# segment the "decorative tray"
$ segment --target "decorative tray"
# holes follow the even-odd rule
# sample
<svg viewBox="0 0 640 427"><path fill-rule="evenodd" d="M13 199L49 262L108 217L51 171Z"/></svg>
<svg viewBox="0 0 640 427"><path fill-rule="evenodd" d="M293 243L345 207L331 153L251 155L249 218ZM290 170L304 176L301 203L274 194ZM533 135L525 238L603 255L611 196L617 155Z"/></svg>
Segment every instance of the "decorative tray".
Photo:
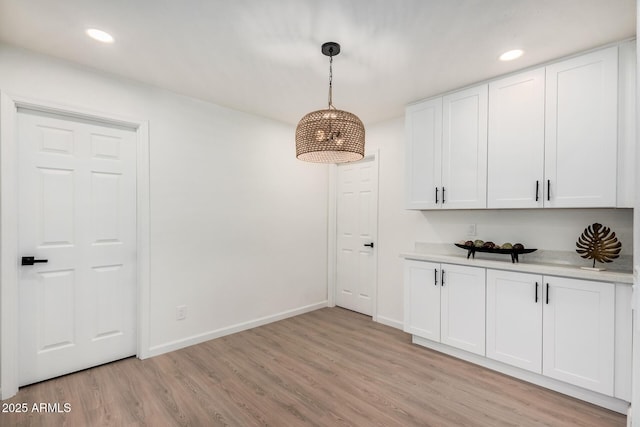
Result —
<svg viewBox="0 0 640 427"><path fill-rule="evenodd" d="M455 242L455 246L464 249L468 251L467 258L471 257L475 258L475 253L478 252L490 253L505 254L510 254L512 263L519 262L518 255L523 254L531 253L537 250L532 248L516 249L487 248L472 246L464 245L456 243Z"/></svg>

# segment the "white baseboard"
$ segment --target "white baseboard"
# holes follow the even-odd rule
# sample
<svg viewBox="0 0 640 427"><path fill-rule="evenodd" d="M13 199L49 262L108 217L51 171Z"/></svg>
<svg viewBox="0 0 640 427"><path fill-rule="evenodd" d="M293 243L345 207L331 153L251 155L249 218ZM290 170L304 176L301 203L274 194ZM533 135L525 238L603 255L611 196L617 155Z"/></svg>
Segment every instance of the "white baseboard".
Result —
<svg viewBox="0 0 640 427"><path fill-rule="evenodd" d="M150 347L148 351L144 353L144 358L156 356L217 338L246 330L295 316L327 307L327 301L322 301L317 303L285 311L271 315L255 319L215 330L154 346Z"/></svg>
<svg viewBox="0 0 640 427"><path fill-rule="evenodd" d="M376 319L377 322L397 329L403 330L404 323L401 321L378 315Z"/></svg>

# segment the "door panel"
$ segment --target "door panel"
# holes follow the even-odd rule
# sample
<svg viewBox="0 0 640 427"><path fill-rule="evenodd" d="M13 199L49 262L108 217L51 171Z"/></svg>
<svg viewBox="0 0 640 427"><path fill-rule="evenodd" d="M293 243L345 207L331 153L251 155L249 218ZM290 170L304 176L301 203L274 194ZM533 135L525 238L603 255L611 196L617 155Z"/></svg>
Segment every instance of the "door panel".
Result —
<svg viewBox="0 0 640 427"><path fill-rule="evenodd" d="M91 336L93 340L106 338L123 333L124 327L122 320L124 316L120 302L126 295L126 282L122 265L98 267L92 268L92 278L90 282L92 287L92 312L96 314L93 316Z"/></svg>
<svg viewBox="0 0 640 427"><path fill-rule="evenodd" d="M76 344L74 327L75 321L74 309L76 281L74 271L67 270L65 271L43 272L38 275L36 308L40 314L37 318L38 322L37 329L38 350L44 352Z"/></svg>
<svg viewBox="0 0 640 427"><path fill-rule="evenodd" d="M134 131L20 109L18 113L19 167L19 254L49 261L20 268L19 298L20 342L19 384L24 385L135 354L136 348L135 322L136 300L136 219L135 182L136 145Z"/></svg>
<svg viewBox="0 0 640 427"><path fill-rule="evenodd" d="M37 169L37 196L36 219L37 229L40 233L39 242L41 246L72 245L74 241L74 229L73 225L74 211L74 186L75 176L73 170L45 168L41 167Z"/></svg>
<svg viewBox="0 0 640 427"><path fill-rule="evenodd" d="M368 315L372 315L376 278L376 266L375 245L377 226L377 164L375 160L366 159L359 162L340 165L337 168L338 187L337 196L337 241L338 247L337 256L336 305ZM364 246L373 243L374 247Z"/></svg>

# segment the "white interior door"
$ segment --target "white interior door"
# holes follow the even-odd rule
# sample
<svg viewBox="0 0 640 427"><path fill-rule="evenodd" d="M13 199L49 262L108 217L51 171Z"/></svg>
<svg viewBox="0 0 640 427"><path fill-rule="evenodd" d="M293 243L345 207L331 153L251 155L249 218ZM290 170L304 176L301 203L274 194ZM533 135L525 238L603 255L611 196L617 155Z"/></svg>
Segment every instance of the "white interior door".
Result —
<svg viewBox="0 0 640 427"><path fill-rule="evenodd" d="M21 257L33 256L36 260L48 260L30 265L21 265L19 283L19 384L24 385L133 355L136 350L136 135L134 131L20 109L18 115L19 198L18 249Z"/></svg>
<svg viewBox="0 0 640 427"><path fill-rule="evenodd" d="M373 305L376 283L377 259L376 255L377 215L377 160L366 158L359 162L340 165L337 168L337 254L336 305L368 315L373 315Z"/></svg>

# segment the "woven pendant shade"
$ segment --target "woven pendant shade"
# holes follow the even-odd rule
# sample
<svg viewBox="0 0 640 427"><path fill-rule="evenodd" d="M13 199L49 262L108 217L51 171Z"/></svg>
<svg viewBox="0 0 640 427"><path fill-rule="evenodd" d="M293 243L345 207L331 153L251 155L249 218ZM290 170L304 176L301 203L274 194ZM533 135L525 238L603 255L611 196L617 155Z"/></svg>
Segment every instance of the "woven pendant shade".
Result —
<svg viewBox="0 0 640 427"><path fill-rule="evenodd" d="M326 109L309 113L302 118L296 127L296 157L304 161L322 163L341 163L361 160L364 156L365 134L364 125L358 117L351 113L342 110L332 109Z"/></svg>
<svg viewBox="0 0 640 427"><path fill-rule="evenodd" d="M305 115L298 124L296 130L296 157L300 160L319 163L342 163L360 160L364 157L365 131L362 121L355 115L346 111L336 109L332 103L332 58L340 52L340 45L334 42L327 42L322 45L322 53L330 58L328 109L314 111Z"/></svg>

